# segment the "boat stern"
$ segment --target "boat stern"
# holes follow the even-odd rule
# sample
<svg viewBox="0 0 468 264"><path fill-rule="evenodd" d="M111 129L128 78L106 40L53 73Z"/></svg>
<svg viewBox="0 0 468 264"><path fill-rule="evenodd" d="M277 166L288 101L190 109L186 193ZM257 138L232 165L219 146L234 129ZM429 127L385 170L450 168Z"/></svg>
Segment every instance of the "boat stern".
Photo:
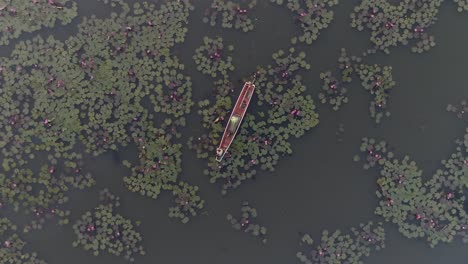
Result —
<svg viewBox="0 0 468 264"><path fill-rule="evenodd" d="M216 161L220 162L220 160L221 162L226 152L225 150L221 148L217 148L216 153Z"/></svg>

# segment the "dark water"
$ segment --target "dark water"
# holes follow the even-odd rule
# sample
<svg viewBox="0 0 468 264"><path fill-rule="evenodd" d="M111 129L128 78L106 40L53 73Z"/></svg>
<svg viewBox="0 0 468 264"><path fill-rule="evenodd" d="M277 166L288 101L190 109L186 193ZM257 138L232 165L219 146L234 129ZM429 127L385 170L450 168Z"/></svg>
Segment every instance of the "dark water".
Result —
<svg viewBox="0 0 468 264"><path fill-rule="evenodd" d="M109 153L96 158L89 158L88 165L97 179L97 186L90 190L73 194L71 204L73 210L72 221L96 204L98 190L107 187L121 197L122 205L117 212L134 220L142 220L139 230L143 234L147 255L136 259L136 263L191 264L266 264L299 263L294 254L298 251L299 232L309 232L317 241L323 229L347 231L351 227L370 220L382 221L372 213L377 204L375 179L377 175L375 171L365 171L351 159L358 152L361 136L385 138L397 151L398 155L409 154L424 171L426 179L430 177L443 159L453 150L453 141L463 136L464 124L445 111L446 105L468 97L468 15L457 13L455 5L448 3L442 7L438 22L431 31L436 37L437 46L427 53L420 55L412 54L409 47L393 49L390 55L371 56L371 62L393 66L394 79L399 83L392 92L390 102L391 117L375 128L368 114L368 95L356 81L350 88L350 102L338 113L319 107L320 125L293 143L294 154L282 160L274 173L260 172L256 179L222 198L219 187L210 183L202 173L204 162L196 159L192 150L184 149L182 178L201 187L201 195L206 201L204 212L184 226L166 217L171 195L162 195L157 201L128 192L122 185L122 177L130 173L121 164L121 159L130 158L136 153L130 148L118 153ZM192 56L196 48L201 45L203 36L221 35L225 41L235 45L234 78L246 77L258 65L265 65L271 62L271 54L278 49L290 47L289 40L298 30L293 23L289 11L261 0L254 31L246 34L235 31L209 27L201 22L203 11L210 1L199 0L194 3L196 8L191 14L186 42L177 46L176 52L193 80L194 102L203 99L211 89L211 79L196 71ZM359 0L343 0L335 10L335 20L312 46L300 46L307 54L307 60L312 66L310 71L303 74L310 94L315 98L321 86L318 73L334 68L341 48L346 47L350 54L359 54L368 47L368 34L351 30L349 15ZM461 264L468 263L468 247L460 241L440 245L432 250L424 241L405 239L393 224L386 224L387 248L366 258L364 263L387 264L402 263ZM25 236L36 252L51 264L113 264L126 263L122 259L105 254L94 258L91 253L71 246L74 236L70 226L60 227L51 225L42 230ZM260 221L268 227L271 239L263 246L255 239L232 229L225 219L227 213L238 213L240 202L249 200L258 209ZM109 11L101 4L86 0L79 1L80 16L96 14L104 17ZM188 118L191 124L184 129L184 138L200 134L199 116L193 114ZM65 37L76 32L77 18L72 24L41 33ZM343 142L338 142L335 134L340 123L344 124ZM1 51L1 56L10 53L7 49Z"/></svg>

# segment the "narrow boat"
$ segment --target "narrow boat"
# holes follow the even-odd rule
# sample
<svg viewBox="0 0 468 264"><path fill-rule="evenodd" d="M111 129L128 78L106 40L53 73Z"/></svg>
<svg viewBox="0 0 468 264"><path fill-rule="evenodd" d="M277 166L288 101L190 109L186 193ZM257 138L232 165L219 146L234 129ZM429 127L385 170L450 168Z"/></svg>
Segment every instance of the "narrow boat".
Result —
<svg viewBox="0 0 468 264"><path fill-rule="evenodd" d="M254 94L255 86L253 83L255 81L250 81L245 83L239 96L225 128L224 133L221 140L219 145L216 151L216 159L219 163L223 158L234 139L240 126L249 105L253 94Z"/></svg>

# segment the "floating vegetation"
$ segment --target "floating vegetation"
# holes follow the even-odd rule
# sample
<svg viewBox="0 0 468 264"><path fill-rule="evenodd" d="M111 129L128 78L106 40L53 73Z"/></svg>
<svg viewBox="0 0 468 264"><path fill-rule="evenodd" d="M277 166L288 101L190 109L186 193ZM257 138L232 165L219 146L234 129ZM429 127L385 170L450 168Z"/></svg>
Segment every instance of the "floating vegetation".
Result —
<svg viewBox="0 0 468 264"><path fill-rule="evenodd" d="M447 111L455 113L457 117L458 118L468 123L468 104L466 100L462 100L459 104L455 105L449 104L447 106Z"/></svg>
<svg viewBox="0 0 468 264"><path fill-rule="evenodd" d="M128 161L123 162L126 167L130 168L132 172L131 176L124 177L124 183L129 190L154 199L158 198L161 190L170 190L170 186L176 183L178 175L181 171L181 145L171 143L168 137L163 135L150 137L156 135L157 131L150 131L144 136L139 138L136 143L138 147L139 161L139 165L133 165Z"/></svg>
<svg viewBox="0 0 468 264"><path fill-rule="evenodd" d="M304 249L296 254L297 256L302 263L311 264L346 263L355 264L362 263L362 257L368 257L373 250L379 250L385 248L385 232L380 222L376 225L371 222L364 224L360 224L357 228L355 227L351 228L351 234L342 234L340 230L331 233L327 230L323 231L320 243L316 246L314 246L314 242L310 235L306 234L302 237L301 244Z"/></svg>
<svg viewBox="0 0 468 264"><path fill-rule="evenodd" d="M197 194L198 190L198 186L191 186L181 181L178 185L172 185L172 190L176 206L169 208L169 217L174 218L178 218L184 224L188 222L192 216L196 216L198 210L201 210L204 206L204 202Z"/></svg>
<svg viewBox="0 0 468 264"><path fill-rule="evenodd" d="M342 105L348 102L347 91L349 90L343 85L350 83L352 80L351 76L354 72L353 64L361 61L361 58L355 57L348 57L345 49L343 48L339 57L338 62L340 74L340 79L334 78L331 71L325 72L320 74L320 78L323 81L322 92L319 93L318 97L321 103L325 104L329 104L333 110L338 111Z"/></svg>
<svg viewBox="0 0 468 264"><path fill-rule="evenodd" d="M378 165L384 165L387 159L392 159L394 156L393 152L388 151L387 147L387 143L385 141L381 141L377 142L377 140L373 138L368 138L364 137L362 141L360 148L361 153L363 154L364 158L362 159L364 163L363 168L367 170ZM358 155L356 155L353 160L357 162L361 160L361 157Z"/></svg>
<svg viewBox="0 0 468 264"><path fill-rule="evenodd" d="M383 116L387 116L386 117L390 116L390 112L386 110L390 90L396 85L395 81L393 81L392 72L392 68L391 66L367 65L362 64L355 69L359 76L360 77L362 86L371 94L372 98L369 108L371 117L375 120L376 123L380 123Z"/></svg>
<svg viewBox="0 0 468 264"><path fill-rule="evenodd" d="M50 0L46 1L32 0L2 0L0 3L0 45L5 45L9 44L10 40L15 39L20 37L22 33L29 32L33 32L45 27L53 28L59 19L63 25L69 24L77 15L77 5L74 1L68 0Z"/></svg>
<svg viewBox="0 0 468 264"><path fill-rule="evenodd" d="M156 199L160 189L168 189L171 184L177 185L177 177L181 170L180 165L181 145L174 141L180 136L179 128L185 125L184 115L190 112L193 103L191 99L191 79L182 73L184 66L169 50L176 44L184 41L189 12L194 7L187 1L174 1L163 4L158 8L152 3L135 3L131 6L120 0L115 0L110 3L120 11L109 18L99 19L95 17L85 18L79 26L79 32L65 41L48 38L37 37L19 43L8 58L0 58L0 83L2 90L0 101L0 130L0 145L2 152L4 174L0 174L2 203L13 205L16 210L23 206L27 214L34 215L36 219L25 230L40 228L47 217L58 216L61 223L66 224L69 212L60 208L68 199L66 193L71 189L91 186L94 182L90 175L82 173L81 155L75 152L83 146L86 152L96 156L111 150L117 150L133 142L139 147L139 163L124 162L132 171L131 176L125 177L124 182L130 190ZM37 157L47 157L47 163L37 172L27 169L26 164Z"/></svg>
<svg viewBox="0 0 468 264"><path fill-rule="evenodd" d="M454 1L457 5L458 6L457 9L458 12L468 11L468 0L454 0Z"/></svg>
<svg viewBox="0 0 468 264"><path fill-rule="evenodd" d="M203 74L207 74L214 78L215 78L220 74L226 79L228 75L228 71L233 71L234 67L232 64L232 57L228 55L224 47L223 41L221 37L219 37L212 39L208 37L204 37L203 40L204 44L195 51L195 55L193 57L197 66L197 70L201 71ZM227 51L230 53L234 49L232 45L227 47Z"/></svg>
<svg viewBox="0 0 468 264"><path fill-rule="evenodd" d="M234 229L243 231L244 232L249 233L254 236L259 238L263 244L267 242L267 228L256 223L257 214L257 210L250 206L248 202L243 202L241 209L241 214L240 218L235 218L229 213L226 218L231 224Z"/></svg>
<svg viewBox="0 0 468 264"><path fill-rule="evenodd" d="M215 157L215 148L219 141L232 107L232 101L238 96L232 83L225 79L215 81L213 93L214 98L201 101L199 113L202 117L202 125L208 132L195 139L191 138L188 146L197 151L197 157L208 160L208 167L204 172L209 176L212 183L222 181L222 193L226 194L229 189L238 188L245 180L253 178L258 169L273 171L281 156L293 153L288 139L292 137L301 137L304 133L317 125L319 121L312 97L303 94L306 89L298 70L311 68L304 60L306 53L296 51L292 48L286 52L281 50L273 54L275 65L269 65L265 68L258 68L257 77L255 81L257 100L258 107L254 107L247 113L236 137L222 162L216 162Z"/></svg>
<svg viewBox="0 0 468 264"><path fill-rule="evenodd" d="M339 81L333 77L332 78L331 72L320 73L320 79L322 79L324 83L322 87L323 92L320 92L318 96L319 99L322 104L329 103L332 107L332 109L336 111L339 110L342 105L348 102L348 97L346 96L347 88L343 87Z"/></svg>
<svg viewBox="0 0 468 264"><path fill-rule="evenodd" d="M242 30L244 32L248 32L254 29L251 12L253 8L257 5L257 0L250 0L245 7L231 1L215 0L211 3L210 8L205 11L203 19L203 23L208 23L212 26L216 25L219 19L222 19L221 26L224 28L233 28Z"/></svg>
<svg viewBox="0 0 468 264"><path fill-rule="evenodd" d="M396 4L391 3L387 0L362 0L360 4L354 8L354 12L351 15L351 26L360 31L366 29L371 31L371 35L370 40L373 46L369 52L373 52L380 50L386 53L390 53L390 48L400 45L406 45L411 41L416 42L411 48L412 52L421 53L435 46L435 42L434 37L428 34L427 31L435 22L442 2L442 0L416 0L400 1Z"/></svg>
<svg viewBox="0 0 468 264"><path fill-rule="evenodd" d="M322 92L319 93L318 97L321 103L331 105L333 110L338 111L344 103L348 103L347 90L343 84L349 84L352 80L352 76L355 72L359 78L364 89L370 93L372 98L369 108L371 118L378 124L384 116L390 116L390 112L386 110L390 91L396 84L392 76L392 67L388 66L373 65L369 65L362 63L362 58L354 56L349 57L343 47L338 63L339 78L333 77L332 72L321 73L320 77L323 81Z"/></svg>
<svg viewBox="0 0 468 264"><path fill-rule="evenodd" d="M412 160L407 155L403 159L393 158L393 153L389 151L387 144L383 141L378 142L374 139L364 139L360 149L364 156L365 168L377 166L380 171L380 176L377 181L378 189L376 194L380 201L375 213L383 217L387 221L397 224L401 233L408 238L425 238L432 248L440 242L451 242L454 237L460 237L464 242L468 242L468 215L464 206L466 200L465 191L468 186L465 174L468 166L468 128L463 140L457 141L455 151L451 154L449 159L442 161L442 168L437 170L431 179L425 182L422 181L422 172ZM354 159L359 161L359 156Z"/></svg>
<svg viewBox="0 0 468 264"><path fill-rule="evenodd" d="M338 0L286 0L288 1L280 0L270 0L270 1L279 5L285 5L289 10L295 14L295 22L301 27L302 35L291 39L291 44L296 44L298 41L302 43L311 44L318 38L322 30L328 27L333 20L334 16L334 12L330 9L338 4Z"/></svg>
<svg viewBox="0 0 468 264"><path fill-rule="evenodd" d="M89 211L83 214L81 217L73 226L74 231L77 238L73 243L74 248L80 246L88 251L92 251L95 256L99 256L100 252L105 251L117 256L122 256L133 263L135 254L145 255L145 251L141 245L142 241L142 237L134 228L135 225L129 220L120 215L115 213L115 209L120 205L119 198L114 195L106 189L100 192L100 204L91 212Z"/></svg>
<svg viewBox="0 0 468 264"><path fill-rule="evenodd" d="M95 182L89 173L83 173L82 168L83 163L79 154L74 153L66 156L66 160L59 164L56 158L50 157L50 165L42 165L38 173L26 168L16 169L9 175L0 174L0 203L4 206L11 206L17 213L20 209L31 218L30 223L24 227L24 232L28 232L36 229L41 229L46 220L53 218L57 218L60 225L67 224L70 211L63 208L64 204L68 202L67 191L71 189L81 189L91 187Z"/></svg>
<svg viewBox="0 0 468 264"><path fill-rule="evenodd" d="M17 227L11 223L9 219L2 217L0 220L0 258L3 263L9 263L14 264L18 263L33 264L46 264L46 262L38 258L36 253L27 253L25 250L27 243L21 239L17 233Z"/></svg>

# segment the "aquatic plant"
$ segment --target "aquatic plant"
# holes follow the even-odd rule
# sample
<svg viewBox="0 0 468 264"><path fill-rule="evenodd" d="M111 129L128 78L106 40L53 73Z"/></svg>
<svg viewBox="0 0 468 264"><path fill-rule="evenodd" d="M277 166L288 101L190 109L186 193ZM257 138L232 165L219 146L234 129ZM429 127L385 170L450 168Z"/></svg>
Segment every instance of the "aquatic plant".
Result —
<svg viewBox="0 0 468 264"><path fill-rule="evenodd" d="M425 238L432 248L441 242L450 242L458 235L464 242L468 242L468 217L465 207L467 182L465 174L468 166L468 144L460 140L456 142L455 152L451 154L449 159L442 161L442 168L438 169L430 180L423 182L422 177L422 172L412 160L407 155L403 159L393 158L393 153L388 151L388 145L382 141L378 143L373 139L364 139L360 150L366 157L364 167L379 166L380 176L377 181L378 189L376 194L380 201L375 213L388 221L396 224L403 235L409 238ZM468 130L464 137L466 142L468 134Z"/></svg>
<svg viewBox="0 0 468 264"><path fill-rule="evenodd" d="M234 93L234 86L226 79L216 81L213 92L214 99L207 99L199 102L199 112L202 116L202 125L208 132L196 138L190 138L189 147L197 151L197 157L208 160L208 167L204 172L209 176L212 183L222 181L222 193L226 194L229 189L238 188L245 180L253 178L258 169L273 171L281 156L293 153L288 139L293 136L299 137L318 124L318 115L315 111L313 99L308 95L304 95L305 88L298 70L311 68L305 61L305 53L296 51L292 48L286 52L281 50L273 54L275 65L269 65L265 68L258 68L255 82L257 99L251 102L257 102L258 108L247 113L235 139L222 162L217 162L214 158L214 153L223 131L237 93Z"/></svg>
<svg viewBox="0 0 468 264"><path fill-rule="evenodd" d="M180 136L177 131L173 131L175 135L171 135L171 133L166 133L164 127L169 127L172 123L171 119L166 119L163 128L158 129L150 125L144 125L145 130L136 130L132 132L135 137L135 143L138 148L138 164L133 164L127 160L123 161L124 166L130 168L132 172L131 176L124 177L124 181L125 185L129 190L154 199L158 198L161 191L172 191L175 198L177 206L170 208L169 216L180 218L183 223L188 222L190 216L196 216L196 210L203 209L204 201L196 195L199 187L191 186L184 182L178 182L178 176L181 171L181 144L176 144L172 142L172 138ZM169 132L186 123L180 119L178 121L183 123L177 125L169 130Z"/></svg>
<svg viewBox="0 0 468 264"><path fill-rule="evenodd" d="M321 103L326 104L328 103L332 108L333 110L338 111L342 105L348 102L347 92L348 90L343 85L349 83L353 80L351 77L354 72L354 63L359 63L362 59L354 56L350 57L347 54L346 49L342 48L340 56L338 60L338 69L340 73L340 78L334 78L331 71L325 72L320 74L320 78L323 81L322 92L319 93L318 97Z"/></svg>
<svg viewBox="0 0 468 264"><path fill-rule="evenodd" d="M219 74L225 77L228 75L228 71L233 71L234 67L232 64L232 57L228 55L234 49L232 45L227 47L227 53L224 47L223 41L221 37L217 37L213 39L208 37L203 37L203 43L204 43L201 47L197 48L193 57L197 66L197 70L201 71L203 74L207 74L214 78Z"/></svg>
<svg viewBox="0 0 468 264"><path fill-rule="evenodd" d="M188 112L192 103L190 99L190 81L173 71L183 69L177 58L168 55L167 49L183 39L185 29L177 27L187 19L190 7L182 1L161 6L161 10L157 10L154 5L136 3L133 11L126 5L121 13L115 14L109 19L84 18L77 36L71 37L65 42L57 41L51 37L46 40L39 38L19 43L13 52L11 59L2 61L1 71L4 88L4 96L13 99L2 104L2 109L8 124L2 124L2 128L13 133L19 130L25 134L14 142L38 140L33 148L39 150L55 148L60 152L71 149L74 145L78 135L89 151L97 155L109 149L116 149L118 144L125 145L132 140L124 129L143 116L150 118L141 104L142 99L148 96L154 105L155 111L172 115L176 117ZM7 134L7 138L1 141L4 147L15 135ZM135 13L131 23L127 21L131 11ZM23 99L27 103L18 105L19 99ZM158 51L154 52L147 47L154 46ZM166 13L178 10L177 15ZM28 145L21 148L30 151ZM146 59L140 59L139 55L144 55ZM155 29L154 24L162 26ZM150 96L153 91L157 96ZM32 136L41 135L40 139ZM152 81L156 81L157 85L153 85ZM100 85L98 90L93 88ZM153 17L159 18L153 21Z"/></svg>
<svg viewBox="0 0 468 264"><path fill-rule="evenodd" d="M66 223L67 210L61 208L67 200L67 191L73 188L83 188L94 184L90 176L82 173L81 155L76 153L83 150L96 156L111 150L117 150L134 142L139 147L140 161L132 170L132 175L124 179L127 187L152 197L162 185L177 184L177 175L180 171L180 145L174 141L180 136L179 128L185 125L184 115L190 112L192 106L190 78L183 74L184 66L170 50L175 44L184 41L189 12L194 7L187 1L174 1L162 4L157 8L155 4L135 3L131 6L120 0L115 0L108 2L117 9L109 18L99 19L94 16L84 18L78 27L78 33L64 41L48 38L37 37L18 43L8 58L0 58L0 84L2 91L0 98L0 144L4 174L0 175L0 180L6 183L2 187L2 202L24 209L27 214L37 215L37 220L26 226L25 230L41 227L45 218L58 214L61 223ZM45 164L38 173L26 168L29 161L38 157L47 157L48 161L39 160ZM152 166L158 162L165 163L162 169L149 172L140 172L138 166ZM165 162L165 156L172 157Z"/></svg>
<svg viewBox="0 0 468 264"><path fill-rule="evenodd" d="M346 96L347 90L346 88L342 86L340 82L332 76L331 72L320 73L320 79L322 79L324 83L322 87L323 92L320 92L318 96L319 99L322 104L329 103L332 107L332 109L336 111L340 109L341 105L348 102L348 97Z"/></svg>
<svg viewBox="0 0 468 264"><path fill-rule="evenodd" d="M89 173L84 173L82 169L83 164L80 154L74 153L69 154L65 153L65 159L61 162L49 155L49 164L41 166L39 173L27 168L16 168L12 173L6 174L0 174L0 203L4 206L10 206L16 212L21 211L31 218L29 223L24 227L24 232L28 232L35 229L41 229L45 221L53 218L57 219L59 224L67 224L70 211L64 208L66 203L68 202L67 191L71 189L83 189L94 185L94 180Z"/></svg>
<svg viewBox="0 0 468 264"><path fill-rule="evenodd" d="M218 20L221 19L222 20L221 25L224 28L233 28L242 30L244 32L248 32L253 30L254 26L252 20L251 11L257 4L257 0L250 0L245 7L231 1L213 0L209 8L205 11L203 19L203 23L208 23L212 26L216 25Z"/></svg>
<svg viewBox="0 0 468 264"><path fill-rule="evenodd" d="M375 225L372 221L365 224L361 224L357 227L351 228L351 234L343 234L339 229L331 233L327 230L323 231L320 243L314 247L314 242L310 235L304 234L301 240L301 246L303 247L303 251L299 251L296 255L302 263L311 264L315 263L319 264L332 263L346 263L355 264L362 263L362 257L368 257L373 250L379 250L385 248L385 232L382 226L382 222Z"/></svg>
<svg viewBox="0 0 468 264"><path fill-rule="evenodd" d="M457 117L458 118L465 121L466 122L468 122L468 105L467 100L461 100L461 102L460 103L455 105L449 104L448 104L446 109L447 111L455 113Z"/></svg>
<svg viewBox="0 0 468 264"><path fill-rule="evenodd" d="M334 17L334 12L330 9L338 4L338 0L270 0L270 1L279 5L285 5L295 15L294 20L300 26L303 34L290 40L293 45L299 42L308 44L312 44L319 36L322 30L328 27Z"/></svg>
<svg viewBox="0 0 468 264"><path fill-rule="evenodd" d="M167 136L163 135L150 137L149 135L159 133L156 131L152 131L147 134L148 136L138 138L136 141L138 147L139 165L133 165L128 161L122 162L126 167L130 168L132 172L131 176L124 177L124 183L129 190L151 198L156 199L162 190L168 189L170 185L177 182L177 177L181 170L180 166L181 162L181 144L172 144Z"/></svg>
<svg viewBox="0 0 468 264"><path fill-rule="evenodd" d="M354 56L349 57L344 47L338 60L338 66L339 78L333 77L332 72L321 73L320 77L323 81L322 92L319 93L318 97L321 103L331 105L333 110L338 111L344 103L348 103L347 90L343 85L352 81L352 77L355 72L360 79L364 89L369 92L372 98L369 108L371 117L378 124L384 116L390 116L390 112L386 109L388 104L388 100L390 91L396 84L392 76L392 66L368 65L363 63L362 58Z"/></svg>
<svg viewBox="0 0 468 264"><path fill-rule="evenodd" d="M197 194L198 190L198 186L191 186L184 182L179 182L179 185L170 185L173 193L174 199L176 206L169 208L169 217L174 218L178 218L183 224L187 223L190 219L190 217L197 215L197 210L204 208L204 202Z"/></svg>
<svg viewBox="0 0 468 264"><path fill-rule="evenodd" d="M457 9L458 12L468 11L468 0L454 0L454 1L457 5L458 6Z"/></svg>
<svg viewBox="0 0 468 264"><path fill-rule="evenodd" d="M227 215L226 218L230 223L234 229L244 231L242 232L248 233L260 239L262 243L267 243L267 228L256 223L257 214L257 210L250 206L248 202L243 202L241 209L241 214L240 218L236 218L230 214Z"/></svg>
<svg viewBox="0 0 468 264"><path fill-rule="evenodd" d="M0 3L0 45L5 45L9 44L10 40L18 38L24 33L37 31L44 27L53 28L59 20L62 25L69 24L77 15L77 5L74 1L68 0L50 0L46 1L32 0L2 0Z"/></svg>
<svg viewBox="0 0 468 264"><path fill-rule="evenodd" d="M76 222L72 227L77 238L73 243L74 248L79 246L88 251L92 251L95 256L98 256L102 251L106 251L111 254L118 256L122 256L133 263L135 254L145 255L145 251L141 245L142 237L134 228L135 224L131 221L118 214L115 213L115 209L119 206L119 198L112 194L105 188L99 195L100 204L92 211L85 212Z"/></svg>
<svg viewBox="0 0 468 264"><path fill-rule="evenodd" d="M0 220L0 260L4 263L9 263L16 264L14 263L37 264L46 264L45 260L42 260L37 257L37 252L29 253L25 251L25 247L27 247L27 243L21 239L17 232L17 227L8 219L3 216Z"/></svg>
<svg viewBox="0 0 468 264"><path fill-rule="evenodd" d="M382 117L386 116L390 116L390 112L386 110L388 102L389 92L396 84L392 77L392 66L384 66L382 67L376 64L374 65L367 65L361 64L355 69L359 76L360 77L362 86L371 94L372 98L369 108L371 116L377 124L381 122Z"/></svg>
<svg viewBox="0 0 468 264"><path fill-rule="evenodd" d="M377 142L377 139L364 137L361 143L360 150L364 158L362 159L364 163L363 168L367 170L378 165L383 165L387 159L392 159L394 156L393 152L388 151L388 147L386 142L382 140ZM361 160L361 156L357 155L353 158L356 162Z"/></svg>
<svg viewBox="0 0 468 264"><path fill-rule="evenodd" d="M390 48L400 45L406 45L411 41L416 43L410 48L414 52L421 53L428 50L435 45L434 37L428 34L427 31L435 22L441 5L443 0L416 0L400 1L396 4L391 3L387 0L362 0L360 4L354 8L354 12L351 15L351 26L360 31L367 29L371 32L370 40L373 46L370 50L372 52L380 50L386 53L390 53Z"/></svg>

